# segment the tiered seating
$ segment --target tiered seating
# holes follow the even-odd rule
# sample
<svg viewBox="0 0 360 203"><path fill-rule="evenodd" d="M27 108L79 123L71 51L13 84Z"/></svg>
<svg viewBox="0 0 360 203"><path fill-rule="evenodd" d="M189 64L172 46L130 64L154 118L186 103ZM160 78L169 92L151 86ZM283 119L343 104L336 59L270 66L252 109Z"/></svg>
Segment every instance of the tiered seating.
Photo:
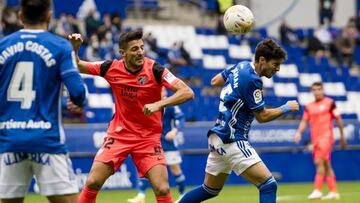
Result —
<svg viewBox="0 0 360 203"><path fill-rule="evenodd" d="M151 25L143 27L144 33L151 32L158 40L158 44L161 49L166 50L170 49L173 43L177 41L182 40L186 49L190 52L192 59L199 62L196 67L189 66L176 68L176 74L185 80L197 78L202 82L194 83L192 87L196 95L196 100L185 103L181 107L185 113L187 121L200 121L204 120L211 121L216 119L219 101L218 92L209 92L204 90L214 89L210 84L211 78L226 67L234 64L242 60L251 60L255 50L256 43L266 36L266 30L262 29L255 30L255 34L250 37L220 36L215 35L215 31L210 29L196 28L189 26L165 26L161 25L152 26ZM349 75L349 69L337 69L330 64L328 59L322 58L318 64L313 57L306 56L303 48L297 47L284 47L288 52L289 58L285 64L281 65L281 70L271 79L263 78L264 86L265 87L264 94L267 105L277 107L289 100L298 100L302 107L313 99L310 89L311 84L316 81L322 81L324 84L324 89L326 94L334 99L338 107L344 118L356 119L360 119L360 82L359 78ZM106 82L101 79L85 78L91 97L88 110L90 112L87 118L89 122L98 122L105 117L106 122L111 119L112 111L112 99L110 90ZM300 117L303 109L297 116ZM303 35L307 35L305 31ZM96 117L104 117L100 119ZM97 94L97 96L91 94Z"/></svg>

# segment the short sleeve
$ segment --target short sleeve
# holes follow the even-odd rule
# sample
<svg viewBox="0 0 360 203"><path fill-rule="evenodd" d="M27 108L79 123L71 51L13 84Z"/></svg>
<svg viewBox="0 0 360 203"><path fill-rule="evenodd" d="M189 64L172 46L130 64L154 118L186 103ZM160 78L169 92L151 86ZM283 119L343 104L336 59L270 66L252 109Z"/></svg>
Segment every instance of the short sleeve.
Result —
<svg viewBox="0 0 360 203"><path fill-rule="evenodd" d="M265 102L264 102L263 98L262 87L263 87L261 79L257 78L249 82L249 84L244 96L245 102L249 108L253 111L256 111L264 109Z"/></svg>
<svg viewBox="0 0 360 203"><path fill-rule="evenodd" d="M113 61L109 60L106 61L98 63L97 62L93 63L88 63L87 68L89 74L103 76L101 77L105 77L105 76L107 72L110 68L112 64Z"/></svg>
<svg viewBox="0 0 360 203"><path fill-rule="evenodd" d="M161 85L167 87L165 88L170 89L172 90L175 84L180 81L177 77L172 74L167 68L164 68L164 70L161 76Z"/></svg>
<svg viewBox="0 0 360 203"><path fill-rule="evenodd" d="M340 116L340 114L336 107L336 105L334 101L333 100L330 108L330 112L333 118L339 118Z"/></svg>
<svg viewBox="0 0 360 203"><path fill-rule="evenodd" d="M236 66L231 66L225 69L221 72L221 76L223 77L224 81L226 81L230 72L230 70L234 68Z"/></svg>

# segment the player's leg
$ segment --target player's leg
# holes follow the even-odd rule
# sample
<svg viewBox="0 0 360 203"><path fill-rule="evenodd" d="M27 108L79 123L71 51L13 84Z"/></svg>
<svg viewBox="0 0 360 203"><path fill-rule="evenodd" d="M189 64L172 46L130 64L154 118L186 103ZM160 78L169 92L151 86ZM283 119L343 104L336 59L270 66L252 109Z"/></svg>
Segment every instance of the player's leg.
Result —
<svg viewBox="0 0 360 203"><path fill-rule="evenodd" d="M264 163L261 161L251 166L244 171L241 175L243 177L248 181L253 184L259 189L260 195L260 203L275 203L276 201L277 183L276 181Z"/></svg>
<svg viewBox="0 0 360 203"><path fill-rule="evenodd" d="M33 174L31 167L31 162L26 158L28 157L27 153L2 153L0 156L0 197L1 203L22 203L25 195L29 187L30 182L32 178Z"/></svg>
<svg viewBox="0 0 360 203"><path fill-rule="evenodd" d="M149 170L148 171L145 176L147 177L151 184L158 203L171 203L173 202L170 194L170 187L168 181L168 175L166 166L162 164L159 164L154 166Z"/></svg>
<svg viewBox="0 0 360 203"><path fill-rule="evenodd" d="M324 155L325 161L324 159L325 172L326 180L329 188L329 192L323 199L329 200L330 199L338 199L340 198L340 194L337 192L336 181L336 177L333 169L331 165L330 155L331 155L332 146L331 144L329 148Z"/></svg>
<svg viewBox="0 0 360 203"><path fill-rule="evenodd" d="M196 203L204 201L215 197L219 194L223 187L226 181L228 176L231 172L231 168L228 162L228 159L225 158L225 154L227 154L227 146L222 143L221 139L216 136L217 135L211 134L208 139L210 151L207 161L206 169L205 170L206 172L203 184L185 193L185 195L180 199L179 203Z"/></svg>
<svg viewBox="0 0 360 203"><path fill-rule="evenodd" d="M180 164L174 164L169 166L171 173L174 177L177 185L180 196L184 194L185 188L185 177L181 169Z"/></svg>
<svg viewBox="0 0 360 203"><path fill-rule="evenodd" d="M79 203L95 203L96 201L96 197L99 191L104 183L107 179L109 177L114 173L114 171L113 167L107 164L98 161L94 161L88 176L85 184L81 192L79 199Z"/></svg>
<svg viewBox="0 0 360 203"><path fill-rule="evenodd" d="M67 154L59 154L37 153L31 153L32 169L36 178L37 185L39 186L39 193L44 196L47 196L48 200L52 203L76 203L78 197L79 187L73 170L71 161Z"/></svg>
<svg viewBox="0 0 360 203"><path fill-rule="evenodd" d="M325 161L323 157L323 150L321 146L317 144L318 145L314 145L314 149L313 154L314 162L316 170L316 172L314 180L314 189L312 193L308 196L308 199L317 199L321 198L323 194L322 193L321 191L324 180L325 174Z"/></svg>
<svg viewBox="0 0 360 203"><path fill-rule="evenodd" d="M96 197L99 191L107 179L116 171L117 171L120 166L128 156L130 148L131 150L132 145L125 140L115 139L111 137L107 137L103 145L99 150L96 156L88 176L85 184L81 192L78 203L96 203Z"/></svg>
<svg viewBox="0 0 360 203"><path fill-rule="evenodd" d="M138 181L138 194L133 198L128 199L127 201L130 203L145 203L146 191L150 183L149 182L146 178L139 178Z"/></svg>
<svg viewBox="0 0 360 203"><path fill-rule="evenodd" d="M139 177L146 177L149 181L152 186L154 192L158 203L172 203L172 199L170 193L170 189L168 181L168 175L164 153L161 146L160 139L155 138L151 138L139 140L135 143L137 143L132 150L131 155L136 166L138 173Z"/></svg>
<svg viewBox="0 0 360 203"><path fill-rule="evenodd" d="M182 159L179 151L177 150L175 151L165 151L166 164L169 166L171 174L174 176L176 183L178 187L178 190L181 198L185 190L185 177L181 169L181 168L180 164L182 163Z"/></svg>

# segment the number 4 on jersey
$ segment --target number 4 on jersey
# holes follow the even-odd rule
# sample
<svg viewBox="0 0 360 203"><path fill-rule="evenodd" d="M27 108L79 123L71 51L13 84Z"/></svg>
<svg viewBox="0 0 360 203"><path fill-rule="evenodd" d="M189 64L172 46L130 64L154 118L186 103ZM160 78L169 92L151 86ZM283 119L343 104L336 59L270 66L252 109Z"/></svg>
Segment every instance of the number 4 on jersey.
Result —
<svg viewBox="0 0 360 203"><path fill-rule="evenodd" d="M32 62L18 62L16 66L7 91L7 100L10 101L14 101L21 102L21 109L30 109L32 104L32 102L35 98L35 91L33 91L33 81L34 63Z"/></svg>

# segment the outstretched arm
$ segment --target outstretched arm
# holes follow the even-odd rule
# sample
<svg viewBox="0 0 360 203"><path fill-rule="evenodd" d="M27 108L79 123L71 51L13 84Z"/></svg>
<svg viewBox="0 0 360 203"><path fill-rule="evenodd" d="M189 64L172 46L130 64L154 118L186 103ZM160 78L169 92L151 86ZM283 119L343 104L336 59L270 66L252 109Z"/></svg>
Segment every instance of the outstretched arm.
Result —
<svg viewBox="0 0 360 203"><path fill-rule="evenodd" d="M280 107L271 109L264 108L261 110L255 111L253 112L257 121L260 123L263 123L268 122L274 120L279 117L286 113L291 112L295 112L299 110L299 104L295 101L288 101L286 104Z"/></svg>
<svg viewBox="0 0 360 203"><path fill-rule="evenodd" d="M83 38L82 38L81 34L75 33L70 35L69 34L68 38L72 45L75 53L75 56L76 60L79 70L80 73L89 74L87 67L90 64L92 64L92 62L89 62L81 60L80 59L78 55L78 52L80 47L83 42ZM94 62L97 63L102 63L100 62Z"/></svg>

